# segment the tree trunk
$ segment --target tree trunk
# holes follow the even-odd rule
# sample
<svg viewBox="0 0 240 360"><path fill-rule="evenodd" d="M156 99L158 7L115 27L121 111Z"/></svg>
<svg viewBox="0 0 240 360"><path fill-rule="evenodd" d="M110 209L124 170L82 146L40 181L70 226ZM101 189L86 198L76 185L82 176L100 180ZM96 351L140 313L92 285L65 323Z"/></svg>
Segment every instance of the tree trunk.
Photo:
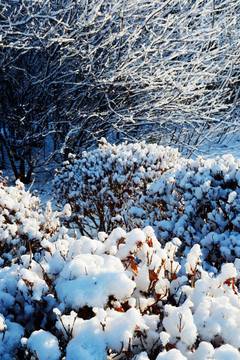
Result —
<svg viewBox="0 0 240 360"><path fill-rule="evenodd" d="M20 178L19 177L19 173L16 166L14 157L13 156L12 151L10 149L6 140L0 131L0 139L5 148L11 164L12 168L13 171L16 179Z"/></svg>

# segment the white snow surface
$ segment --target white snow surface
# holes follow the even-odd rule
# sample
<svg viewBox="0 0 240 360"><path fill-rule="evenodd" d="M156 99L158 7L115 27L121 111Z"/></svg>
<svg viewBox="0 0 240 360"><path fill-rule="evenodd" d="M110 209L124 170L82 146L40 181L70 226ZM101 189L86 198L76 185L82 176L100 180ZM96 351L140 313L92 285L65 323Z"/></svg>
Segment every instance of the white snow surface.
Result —
<svg viewBox="0 0 240 360"><path fill-rule="evenodd" d="M61 355L60 352L57 338L53 335L47 331L41 330L37 330L39 331L34 331L28 339L27 344L29 348L34 354L35 350L39 359L40 360L59 360Z"/></svg>

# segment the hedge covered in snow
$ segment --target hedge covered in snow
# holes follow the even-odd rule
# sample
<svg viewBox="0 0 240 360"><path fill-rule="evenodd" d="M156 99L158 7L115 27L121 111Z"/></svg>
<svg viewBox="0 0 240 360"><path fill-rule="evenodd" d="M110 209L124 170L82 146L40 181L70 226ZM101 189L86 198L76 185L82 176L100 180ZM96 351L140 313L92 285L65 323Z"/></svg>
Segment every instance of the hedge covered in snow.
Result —
<svg viewBox="0 0 240 360"><path fill-rule="evenodd" d="M71 204L72 210L72 218L79 226L83 234L87 234L87 228L91 228L91 232L104 231L110 232L117 225L128 226L125 220L121 215L126 209L134 205L135 201L145 194L149 184L160 177L167 170L173 167L179 157L178 149L160 146L156 144L148 144L144 142L136 143L124 143L117 146L106 142L102 137L98 148L88 152L83 152L78 160L75 155L70 154L68 161L63 162L63 167L57 173L54 184L55 190L55 195L58 201Z"/></svg>
<svg viewBox="0 0 240 360"><path fill-rule="evenodd" d="M32 194L18 181L15 186L9 186L3 177L0 182L0 358L4 360L17 359L61 360L104 359L167 360L240 360L240 273L238 212L239 208L239 162L231 156L213 160L188 160L181 158L175 150L165 149L150 144L145 151L143 144L112 146L105 143L95 152L85 153L80 161L73 157L65 165L65 173L61 170L55 183L60 192L67 188L63 211L53 211L49 202L43 210L38 196ZM75 217L74 201L70 207L66 200L69 193L64 179L68 179L69 189L73 186L70 181L84 189L84 184L90 189L88 203L86 191L85 206L95 205L102 198L106 210L109 199L116 201L118 185L122 192L121 210L114 215L129 222L108 232L94 227L93 236L79 235L66 227ZM133 174L140 174L144 163L142 158L132 171L131 180L131 194L124 190L125 183L115 182L114 197L109 189L112 184L109 179L120 179L120 169L116 166L111 173L106 160L114 149L117 158L127 159L132 167L132 153L145 153L145 165L153 152L154 161L136 183ZM81 231L91 219L85 211L78 218L78 225L82 220ZM98 160L92 162L92 169L85 165L86 176L80 172L82 165L96 155ZM98 179L96 186L100 190L102 180L106 188L99 196L90 179ZM81 208L84 199L76 192L77 205ZM109 169L104 173L97 175L97 169ZM129 149L131 156L127 157L125 150ZM92 231L90 223L85 232ZM99 160L100 153L104 162ZM169 164L164 159L169 159Z"/></svg>
<svg viewBox="0 0 240 360"><path fill-rule="evenodd" d="M219 269L223 261L233 261L236 257L240 257L240 217L239 213L240 205L240 160L236 159L231 155L226 155L221 158L203 160L200 156L196 160L183 158L175 149L161 147L155 144L123 144L116 146L103 142L98 149L86 153L79 159L72 155L55 178L56 197L64 204L69 203L72 207L72 220L80 224L80 228L90 232L94 229L101 231L105 229L102 222L109 231L118 224L126 230L130 230L138 227L153 226L159 240L170 241L174 237L179 237L183 244L182 250L197 243L201 245L204 259ZM86 221L89 227L83 227Z"/></svg>
<svg viewBox="0 0 240 360"><path fill-rule="evenodd" d="M151 184L146 193L139 200L135 205L140 211L135 211L133 216L132 208L127 209L127 213L130 221L134 224L140 226L150 225L154 227L158 238L168 241L175 236L179 237L185 246L193 246L196 242L201 245L204 258L208 263L219 269L222 263L226 261L234 261L235 257L240 257L240 217L239 213L240 207L240 161L231 155L225 155L221 158L211 159L205 160L200 157L195 160L181 158L170 171L164 173L161 178Z"/></svg>

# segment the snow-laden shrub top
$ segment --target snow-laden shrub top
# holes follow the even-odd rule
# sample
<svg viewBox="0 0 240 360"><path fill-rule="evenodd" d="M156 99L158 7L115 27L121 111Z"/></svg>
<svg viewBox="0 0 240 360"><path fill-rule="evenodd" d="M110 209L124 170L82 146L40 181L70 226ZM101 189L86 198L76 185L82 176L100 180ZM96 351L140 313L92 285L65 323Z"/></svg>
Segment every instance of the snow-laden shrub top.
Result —
<svg viewBox="0 0 240 360"><path fill-rule="evenodd" d="M82 153L81 158L77 159L74 155L69 154L69 160L63 163L63 168L57 174L54 184L57 199L61 202L71 204L73 213L73 220L78 223L83 233L87 233L84 220L87 219L88 227L103 231L108 231L112 229L115 223L124 223L124 219L119 215L126 207L133 206L135 201L143 194L145 194L147 189L152 182L160 177L168 169L174 166L180 155L177 150L169 147L165 147L155 144L148 144L144 142L136 143L124 143L116 146L106 142L105 138L101 140L97 149Z"/></svg>
<svg viewBox="0 0 240 360"><path fill-rule="evenodd" d="M30 250L35 253L41 250L40 241L49 238L60 229L59 215L70 215L70 205L66 204L62 212L53 212L50 201L47 203L44 212L40 206L40 198L25 190L24 186L20 181L16 181L16 186L7 186L7 180L0 176L0 257L1 255L0 264L5 264L15 262L20 255Z"/></svg>
<svg viewBox="0 0 240 360"><path fill-rule="evenodd" d="M177 358L197 360L202 351L210 354L209 359L218 359L217 355L227 351L235 359L239 359L238 350L240 343L240 326L238 315L240 310L239 293L240 266L238 261L223 265L217 277L203 270L201 264L201 250L198 243L190 250L186 259L178 258L177 253L181 242L177 237L163 245L158 242L151 227L147 227L142 230L136 228L127 234L122 228L115 229L109 236L105 233L99 233L98 239L92 240L84 236L79 239L69 239L69 246L61 268L54 282L59 303L53 311L57 316L56 326L66 341L66 359L89 357L93 359L106 359L108 355L122 354L124 358L141 358L144 353L145 359L156 358L167 358L176 354ZM49 252L42 263L44 269L59 254L56 250L54 254ZM89 341L90 334L94 340ZM52 273L57 273L53 268Z"/></svg>
<svg viewBox="0 0 240 360"><path fill-rule="evenodd" d="M208 262L220 268L222 261L234 261L235 257L240 257L240 245L239 241L240 223L239 211L240 207L240 192L239 188L240 180L240 164L239 160L230 155L226 155L221 158L211 159L205 160L200 157L195 160L188 160L181 158L170 171L163 173L160 179L154 181L146 192L135 205L141 209L141 212L133 212L131 208L127 209L128 218L131 222L140 226L145 226L149 224L154 227L159 238L168 241L175 236L179 237L183 242L185 247L187 245L191 246L195 243L200 243L203 249L204 257Z"/></svg>

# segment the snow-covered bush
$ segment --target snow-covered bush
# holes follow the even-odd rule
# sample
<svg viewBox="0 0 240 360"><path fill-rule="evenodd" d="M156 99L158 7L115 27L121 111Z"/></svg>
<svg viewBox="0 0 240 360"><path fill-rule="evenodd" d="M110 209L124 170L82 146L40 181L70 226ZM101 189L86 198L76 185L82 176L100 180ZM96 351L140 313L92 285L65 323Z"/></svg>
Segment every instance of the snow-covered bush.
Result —
<svg viewBox="0 0 240 360"><path fill-rule="evenodd" d="M193 275L184 270L181 273L181 265L176 256L180 242L177 238L162 247L150 226L142 230L136 228L127 234L122 228L115 228L109 236L101 231L95 241L83 235L80 239L68 237L66 233L64 238L55 238L48 242L44 241L44 246L48 249L40 263L46 277L51 280L51 285L55 290L55 297L51 303L56 305L52 313L56 315L56 325L52 329L52 335L57 336L60 342L66 351L66 360L87 358L96 359L105 359L120 354L125 358L131 358L145 350L149 356L155 357L163 348L160 338L160 332L164 330L163 323L165 303L174 306L180 305L183 286L187 284ZM32 349L32 340L41 335L44 339L48 334L36 332L29 339L21 342ZM199 259L197 257L194 277L197 278ZM41 330L46 331L46 325L43 321ZM190 260L194 262L194 258L190 256Z"/></svg>
<svg viewBox="0 0 240 360"><path fill-rule="evenodd" d="M51 282L40 263L45 251L51 251L48 249L44 250L45 243L52 239L63 235L67 230L60 226L60 216L69 215L70 209L68 203L64 208L63 212L53 212L49 201L43 211L40 206L40 200L38 196L34 196L30 192L25 190L24 185L19 181L16 182L16 186L7 186L7 180L2 177L0 179L0 307L1 311L0 320L0 330L2 333L2 340L0 344L0 359L9 360L18 353L21 359L19 343L24 333L40 326L41 323L51 323L51 314L49 315L50 310L53 302Z"/></svg>
<svg viewBox="0 0 240 360"><path fill-rule="evenodd" d="M1 257L0 264L10 264L19 261L21 255L27 252L30 253L35 254L41 250L40 242L44 239L48 239L49 238L60 229L59 215L70 215L70 207L67 203L62 212L53 212L50 201L47 203L44 212L40 206L40 198L25 190L24 186L20 181L16 181L16 186L7 186L7 180L0 176L0 255Z"/></svg>
<svg viewBox="0 0 240 360"><path fill-rule="evenodd" d="M79 239L66 236L53 238L45 245L48 250L41 259L40 264L46 279L51 282L50 288L54 289L46 302L46 311L50 320L44 319L36 330L26 333L22 340L22 348L33 354L36 352L40 360L48 360L52 350L56 360L65 355L67 360L88 358L93 359L111 359L118 355L123 359L183 359L196 360L201 358L201 354L206 354L206 359L221 359L222 354L229 352L233 359L239 359L238 352L240 335L239 310L239 290L240 268L239 261L223 265L219 274L215 276L204 271L201 266L201 250L198 243L192 248L186 259L179 257L178 250L181 245L180 240L176 238L162 246L157 240L151 227L147 227L142 230L135 229L127 233L121 228L114 229L111 235L101 232L96 240L83 236ZM48 298L43 292L42 299Z"/></svg>
<svg viewBox="0 0 240 360"><path fill-rule="evenodd" d="M69 161L65 162L62 170L57 175L55 182L56 196L64 204L69 201L73 209L73 220L77 222L83 234L88 234L94 229L108 231L118 224L128 230L138 227L153 226L159 239L169 241L175 236L182 240L182 251L187 246L192 246L196 243L201 244L204 258L219 270L223 261L233 261L236 256L240 256L239 234L240 228L240 219L239 215L240 203L240 162L231 155L226 155L221 158L205 160L199 157L195 160L180 157L177 151L169 148L165 149L155 144L123 144L116 146L103 142L98 149L84 153L81 159L77 160L74 156L70 156Z"/></svg>
<svg viewBox="0 0 240 360"><path fill-rule="evenodd" d="M77 222L83 234L87 234L87 229L93 229L110 232L115 224L121 224L128 228L130 224L121 215L126 208L134 206L137 199L146 193L147 189L152 182L157 179L168 169L173 167L179 156L178 150L168 147L165 148L156 144L148 144L144 142L136 143L124 143L117 146L107 143L105 139L101 139L100 148L87 152L83 152L81 158L77 159L74 155L69 155L69 160L64 162L63 167L57 174L54 185L57 199L61 202L71 204L73 215L72 219Z"/></svg>
<svg viewBox="0 0 240 360"><path fill-rule="evenodd" d="M160 178L153 182L137 203L134 208L139 207L140 210L134 214L134 218L131 219L133 212L131 208L127 209L129 219L141 226L152 225L156 231L158 238L167 241L171 240L175 236L179 237L182 241L184 246L193 246L196 242L201 244L204 257L210 263L220 268L222 261L231 261L240 256L239 234L240 230L240 219L239 215L240 203L240 192L239 188L240 180L240 164L239 160L230 155L226 155L221 158L204 160L200 157L195 160L180 158L175 164L172 169L162 174Z"/></svg>

